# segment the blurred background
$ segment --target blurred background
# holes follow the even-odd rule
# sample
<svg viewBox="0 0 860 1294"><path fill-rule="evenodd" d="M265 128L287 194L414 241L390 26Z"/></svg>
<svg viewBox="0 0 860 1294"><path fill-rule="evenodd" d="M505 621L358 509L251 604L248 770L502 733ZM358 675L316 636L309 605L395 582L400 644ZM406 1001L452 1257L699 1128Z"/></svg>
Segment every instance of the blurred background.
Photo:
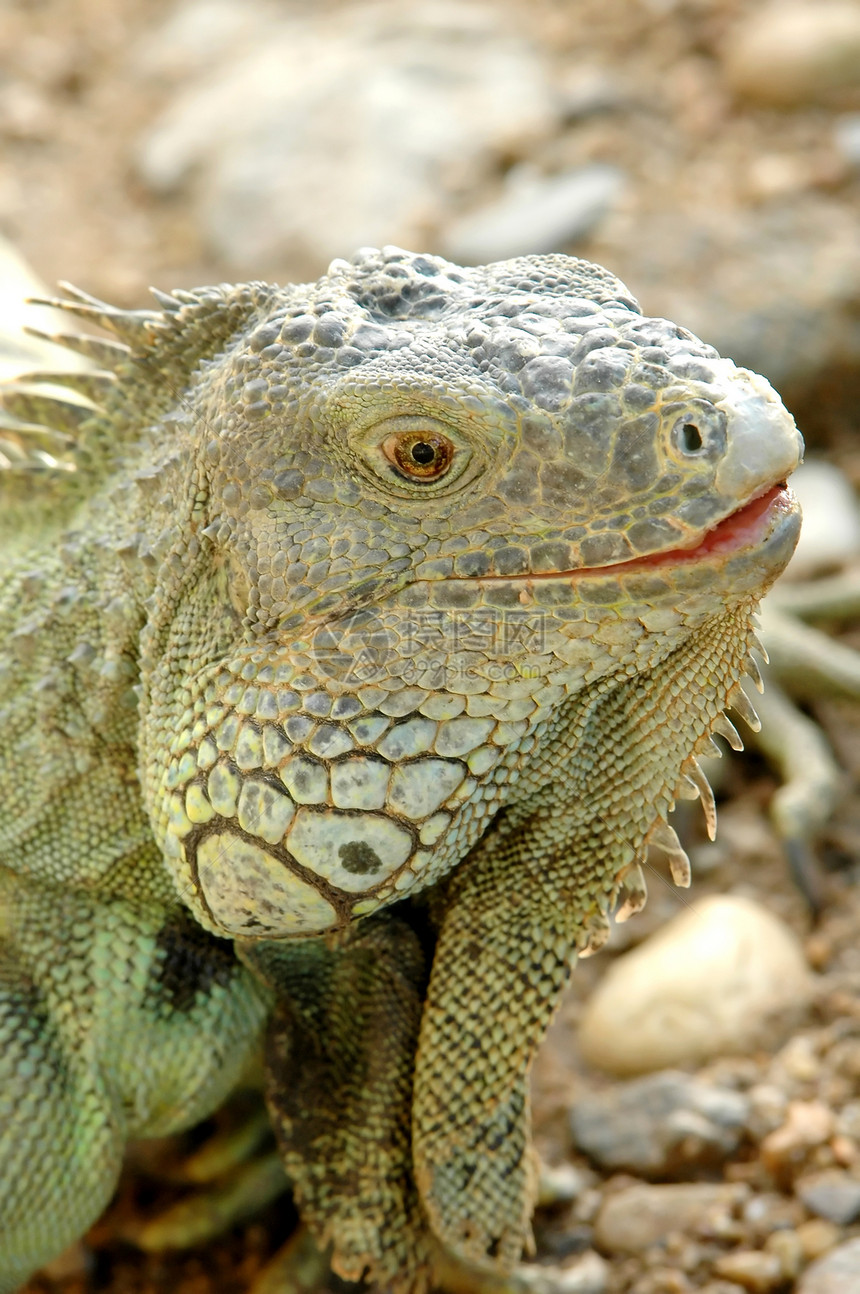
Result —
<svg viewBox="0 0 860 1294"><path fill-rule="evenodd" d="M630 284L649 312L669 315L800 396L855 363L860 347L860 6L853 0L763 5L760 0L334 0L124 0L5 0L0 8L0 229L48 282L62 276L122 304L142 303L150 283L162 288L252 277L288 281L318 276L330 259L367 244L396 243L475 263L527 252L565 250L604 262Z"/></svg>
<svg viewBox="0 0 860 1294"><path fill-rule="evenodd" d="M696 806L683 805L675 821L694 863L694 890L679 896L654 858L647 911L614 933L608 952L582 966L535 1071L535 1123L546 1171L536 1233L545 1289L577 1294L857 1294L860 1289L860 697L860 436L860 0L315 0L0 0L0 292L15 319L30 273L49 284L62 277L118 305L147 305L149 284L166 290L228 279L306 280L359 246L394 243L473 264L533 252L565 251L604 263L627 283L649 314L667 315L776 384L806 435L814 468L805 485L805 550L777 614L803 641L776 651L768 745L716 766L721 834L708 844ZM150 1151L135 1159L112 1216L31 1291L242 1290L289 1229L281 1209L192 1258L144 1259L127 1242L137 1212L158 1200Z"/></svg>

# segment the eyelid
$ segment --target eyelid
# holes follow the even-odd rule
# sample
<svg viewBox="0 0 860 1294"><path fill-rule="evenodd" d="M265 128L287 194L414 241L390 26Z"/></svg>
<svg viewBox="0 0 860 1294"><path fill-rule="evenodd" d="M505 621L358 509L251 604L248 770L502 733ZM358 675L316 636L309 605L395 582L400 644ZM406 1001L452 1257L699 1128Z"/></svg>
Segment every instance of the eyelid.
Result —
<svg viewBox="0 0 860 1294"><path fill-rule="evenodd" d="M459 425L463 418L448 418L432 410L422 411L419 391L418 411L383 413L374 420L355 420L348 431L348 444L356 467L375 482L388 494L418 502L436 495L442 496L466 486L487 464L483 445L479 443ZM385 442L398 437L438 441L441 437L452 445L452 457L450 467L440 475L424 477L404 471L385 453Z"/></svg>

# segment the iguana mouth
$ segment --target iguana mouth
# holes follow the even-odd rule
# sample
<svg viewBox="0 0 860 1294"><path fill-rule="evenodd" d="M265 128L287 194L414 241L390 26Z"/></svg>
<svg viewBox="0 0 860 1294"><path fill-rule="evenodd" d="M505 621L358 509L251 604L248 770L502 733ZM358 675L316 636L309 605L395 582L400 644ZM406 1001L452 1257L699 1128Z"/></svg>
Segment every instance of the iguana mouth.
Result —
<svg viewBox="0 0 860 1294"><path fill-rule="evenodd" d="M481 582L526 583L549 580L586 578L697 563L706 558L733 553L762 542L767 532L777 521L779 514L789 515L797 510L796 498L785 482L779 482L728 515L688 546L669 549L606 565L509 576L478 576Z"/></svg>
<svg viewBox="0 0 860 1294"><path fill-rule="evenodd" d="M688 547L679 547L633 559L616 565L589 569L589 575L604 571L632 570L690 563L721 554L728 554L760 543L780 513L788 514L797 508L795 496L784 482L780 482L730 514L705 533L699 541Z"/></svg>

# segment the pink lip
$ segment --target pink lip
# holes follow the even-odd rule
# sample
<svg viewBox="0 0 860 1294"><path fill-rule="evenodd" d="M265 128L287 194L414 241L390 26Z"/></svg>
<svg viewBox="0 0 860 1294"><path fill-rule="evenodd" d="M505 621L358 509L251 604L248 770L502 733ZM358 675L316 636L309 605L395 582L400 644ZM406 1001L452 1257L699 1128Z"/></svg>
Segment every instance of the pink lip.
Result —
<svg viewBox="0 0 860 1294"><path fill-rule="evenodd" d="M691 547L681 547L598 567L586 567L570 570L509 577L482 577L482 582L490 579L508 583L521 581L526 584L540 580L618 574L698 562L704 558L737 551L760 541L777 513L790 510L793 505L793 496L787 486L781 483L774 486L725 518Z"/></svg>
<svg viewBox="0 0 860 1294"><path fill-rule="evenodd" d="M703 557L736 551L754 543L761 538L776 511L790 508L793 497L786 486L778 484L728 516L710 531L693 547L672 549L621 563L616 567L591 568L602 570L646 567L650 568L701 560Z"/></svg>

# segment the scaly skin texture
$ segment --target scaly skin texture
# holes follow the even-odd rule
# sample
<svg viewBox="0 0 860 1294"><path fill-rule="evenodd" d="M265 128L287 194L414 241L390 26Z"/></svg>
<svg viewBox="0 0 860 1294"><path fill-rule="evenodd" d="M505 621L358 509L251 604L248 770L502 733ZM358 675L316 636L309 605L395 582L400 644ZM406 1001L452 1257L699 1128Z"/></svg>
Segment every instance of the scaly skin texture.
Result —
<svg viewBox="0 0 860 1294"><path fill-rule="evenodd" d="M64 379L71 403L32 379L4 393L0 637L0 1294L6 1294L85 1229L110 1199L126 1139L178 1131L215 1109L259 1052L267 1018L269 1103L303 1215L341 1273L407 1291L425 1286L435 1249L487 1271L508 1272L528 1245L535 1176L529 1148L528 1069L577 953L599 947L616 904L628 915L645 901L639 864L650 841L667 846L682 884L687 862L664 818L685 786L710 795L694 759L737 707L757 601L790 557L800 518L783 481L799 459L801 439L772 389L668 321L644 318L624 286L601 268L563 256L533 257L471 270L391 248L336 262L318 283L284 288L258 283L160 296L161 311L118 312L79 295L65 307L113 331L115 342L74 341L103 371Z"/></svg>

